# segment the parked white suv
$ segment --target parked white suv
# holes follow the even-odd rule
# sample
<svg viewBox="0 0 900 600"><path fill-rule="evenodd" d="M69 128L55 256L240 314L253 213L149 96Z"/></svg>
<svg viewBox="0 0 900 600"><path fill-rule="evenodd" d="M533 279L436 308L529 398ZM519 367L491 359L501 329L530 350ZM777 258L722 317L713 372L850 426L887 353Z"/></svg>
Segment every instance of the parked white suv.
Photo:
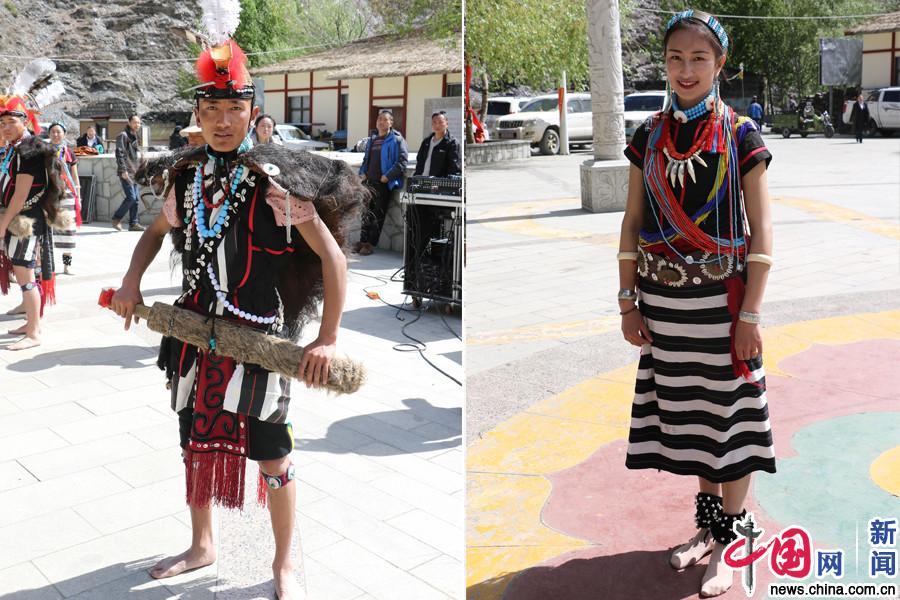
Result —
<svg viewBox="0 0 900 600"><path fill-rule="evenodd" d="M496 124L499 118L511 114L518 113L523 106L531 101L532 97L495 97L488 100L488 106L484 121L484 126L488 133L489 139L497 139L497 135Z"/></svg>
<svg viewBox="0 0 900 600"><path fill-rule="evenodd" d="M868 136L874 135L876 131L881 133L883 137L890 137L900 129L900 87L889 87L873 91L867 95L866 102L871 120L867 125L865 132ZM849 125L853 106L856 102L856 99L844 101L843 122Z"/></svg>
<svg viewBox="0 0 900 600"><path fill-rule="evenodd" d="M665 91L644 91L627 95L624 99L624 105L625 131L626 139L630 139L638 127L650 116L656 113L662 109L666 93Z"/></svg>
<svg viewBox="0 0 900 600"><path fill-rule="evenodd" d="M530 140L532 147L539 147L542 154L549 155L557 154L560 148L558 94L550 94L534 98L531 102L522 107L521 112L499 118L496 127L498 140ZM573 93L568 95L567 104L567 125L570 144L583 144L592 142L592 119L590 93Z"/></svg>

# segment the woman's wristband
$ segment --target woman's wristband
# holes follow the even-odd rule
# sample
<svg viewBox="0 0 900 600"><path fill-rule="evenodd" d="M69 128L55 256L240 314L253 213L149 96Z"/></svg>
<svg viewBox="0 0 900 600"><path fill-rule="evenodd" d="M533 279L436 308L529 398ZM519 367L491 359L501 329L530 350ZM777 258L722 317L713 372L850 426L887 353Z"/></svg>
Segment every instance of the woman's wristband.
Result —
<svg viewBox="0 0 900 600"><path fill-rule="evenodd" d="M749 253L746 258L746 263L755 262L765 264L771 267L774 263L774 259L770 255L759 253Z"/></svg>
<svg viewBox="0 0 900 600"><path fill-rule="evenodd" d="M636 303L632 308L626 311L620 311L619 315L624 316L638 310L638 307Z"/></svg>
<svg viewBox="0 0 900 600"><path fill-rule="evenodd" d="M741 310L738 315L738 319L747 323L755 324L759 324L761 322L761 318L760 313L745 311Z"/></svg>

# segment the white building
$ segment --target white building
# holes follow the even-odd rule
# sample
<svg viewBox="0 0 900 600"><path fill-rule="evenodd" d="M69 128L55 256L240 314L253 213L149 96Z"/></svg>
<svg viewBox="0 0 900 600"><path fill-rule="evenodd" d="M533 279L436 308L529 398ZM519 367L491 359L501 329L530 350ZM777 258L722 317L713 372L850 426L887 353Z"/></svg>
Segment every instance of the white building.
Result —
<svg viewBox="0 0 900 600"><path fill-rule="evenodd" d="M462 119L462 57L460 36L435 40L416 34L401 37L377 36L325 51L294 58L252 70L253 77L263 79L264 111L280 122L305 123L314 136L325 130L332 132L346 130L348 143L353 144L373 130L379 109L390 108L395 116L394 126L408 141L412 153L430 130L430 114L439 108L447 110L454 135L460 135Z"/></svg>
<svg viewBox="0 0 900 600"><path fill-rule="evenodd" d="M865 24L846 30L844 35L852 35L861 36L863 41L862 74L862 89L869 89L900 85L900 12L895 12L874 19Z"/></svg>

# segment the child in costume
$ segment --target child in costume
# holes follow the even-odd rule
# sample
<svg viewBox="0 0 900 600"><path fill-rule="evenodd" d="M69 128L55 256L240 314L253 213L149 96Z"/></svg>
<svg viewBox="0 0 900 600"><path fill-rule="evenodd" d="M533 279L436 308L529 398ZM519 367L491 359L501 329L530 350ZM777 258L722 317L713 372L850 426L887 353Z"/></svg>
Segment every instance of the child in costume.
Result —
<svg viewBox="0 0 900 600"><path fill-rule="evenodd" d="M243 52L231 38L241 6L235 2L213 2L203 15L210 43L197 62L196 119L206 142L203 146L185 148L139 170L138 179L162 179L165 183L163 211L142 236L111 307L130 323L135 304L141 302L140 279L170 231L182 266L183 293L175 305L206 315L228 320L272 335L295 339L323 299L323 308L318 338L307 346L296 377L313 386L325 382L334 352L345 292L346 267L344 225L365 199L365 190L347 164L272 144L252 148L246 135L259 110ZM290 553L296 491L290 456L294 435L287 419L292 382L257 365L242 363L170 338L162 338L158 365L166 371L173 409L178 413L186 476L186 493L194 532L189 550L161 561L149 572L160 579L212 563L216 557L212 536L211 504L240 509L243 505L245 463L248 458L259 463L258 500L269 505L275 541L275 555L272 565L276 593L281 599L298 598Z"/></svg>
<svg viewBox="0 0 900 600"><path fill-rule="evenodd" d="M765 170L771 157L752 118L740 117L720 99L717 82L730 45L726 32L713 16L689 9L674 16L668 24L664 40L668 96L664 108L639 127L625 151L631 166L627 204L621 232L619 258L622 329L625 339L641 348L626 461L629 469L651 468L699 478L695 519L697 535L674 551L669 561L675 569L686 568L712 552L701 586L702 597L721 595L732 585L733 572L723 561L723 548L737 537L732 526L745 515L744 504L753 471L775 472L775 455L767 408L760 328L760 310L771 259L772 237Z"/></svg>

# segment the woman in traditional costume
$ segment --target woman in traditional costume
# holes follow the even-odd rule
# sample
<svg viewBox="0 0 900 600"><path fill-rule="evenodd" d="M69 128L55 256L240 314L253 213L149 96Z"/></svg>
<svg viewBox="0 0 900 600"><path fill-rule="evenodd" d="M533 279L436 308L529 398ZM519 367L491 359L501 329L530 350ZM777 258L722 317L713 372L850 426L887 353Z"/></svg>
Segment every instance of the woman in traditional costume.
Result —
<svg viewBox="0 0 900 600"><path fill-rule="evenodd" d="M69 147L65 144L66 129L63 124L55 122L48 129L51 144L60 163L64 186L64 194L60 203L60 209L67 212L70 217L66 220L70 228L54 231L54 246L62 251L62 257L65 274L72 275L72 252L75 247L76 228L82 224L81 215L80 186L77 167L77 159Z"/></svg>
<svg viewBox="0 0 900 600"><path fill-rule="evenodd" d="M651 468L699 478L699 492L695 499L697 535L671 553L671 566L682 570L712 552L702 583L701 596L721 595L732 585L732 571L723 561L723 548L737 537L732 526L745 515L744 504L753 471L775 472L775 455L767 408L760 328L760 310L771 259L772 237L766 174L771 157L753 120L739 116L720 99L717 80L726 60L729 40L719 21L703 12L688 10L674 16L668 24L664 42L668 96L664 108L639 127L624 153L631 162L628 199L621 232L619 258L622 329L625 339L641 348L626 463L629 469Z"/></svg>

